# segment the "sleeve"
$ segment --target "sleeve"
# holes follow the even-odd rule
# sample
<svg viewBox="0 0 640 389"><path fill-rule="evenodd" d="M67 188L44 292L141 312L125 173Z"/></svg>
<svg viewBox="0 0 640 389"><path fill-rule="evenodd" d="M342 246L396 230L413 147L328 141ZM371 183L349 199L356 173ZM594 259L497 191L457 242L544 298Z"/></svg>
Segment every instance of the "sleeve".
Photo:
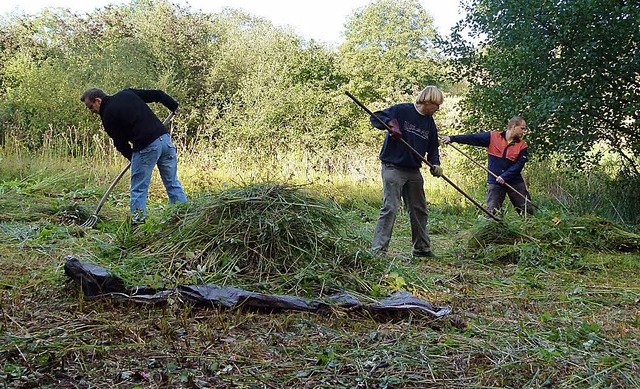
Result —
<svg viewBox="0 0 640 389"><path fill-rule="evenodd" d="M120 125L115 119L108 116L104 116L102 120L103 126L106 132L113 141L115 147L123 156L129 160L131 160L132 156L132 146L128 141L126 135L122 130L123 126Z"/></svg>
<svg viewBox="0 0 640 389"><path fill-rule="evenodd" d="M427 151L427 161L433 165L440 165L439 144L437 129L435 125L430 140Z"/></svg>
<svg viewBox="0 0 640 389"><path fill-rule="evenodd" d="M380 119L385 124L392 120L396 118L394 107L390 107L384 110L374 112L374 115ZM373 116L370 117L370 122L372 126L381 130L385 130L388 129Z"/></svg>
<svg viewBox="0 0 640 389"><path fill-rule="evenodd" d="M175 111L178 107L178 102L170 96L161 90L134 89L129 89L141 98L146 103L160 103L170 110Z"/></svg>
<svg viewBox="0 0 640 389"><path fill-rule="evenodd" d="M450 136L451 142L465 144L469 145L476 146L488 147L490 143L491 137L491 132L482 132L482 133L462 135L458 135Z"/></svg>
<svg viewBox="0 0 640 389"><path fill-rule="evenodd" d="M528 147L521 150L515 163L512 165L500 175L505 181L509 181L521 174L522 170L523 170L524 166L528 159Z"/></svg>

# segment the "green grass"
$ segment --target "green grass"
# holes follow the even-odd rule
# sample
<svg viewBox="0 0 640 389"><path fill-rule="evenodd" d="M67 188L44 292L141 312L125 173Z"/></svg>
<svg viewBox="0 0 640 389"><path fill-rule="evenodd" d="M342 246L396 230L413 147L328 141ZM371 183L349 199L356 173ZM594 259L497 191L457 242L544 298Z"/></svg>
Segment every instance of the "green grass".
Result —
<svg viewBox="0 0 640 389"><path fill-rule="evenodd" d="M405 213L398 217L388 258L356 257L355 252L366 253L380 204L381 188L374 168L369 178L334 175L308 183L243 179L219 172L182 177L192 202L183 207L169 207L156 176L150 197L150 222L136 231L127 222L127 183L119 185L102 211L97 227L87 231L78 226L89 215L120 166L88 165L75 160L13 158L5 155L0 194L0 387L100 388L211 387L277 388L294 387L403 387L416 388L557 387L576 388L639 387L640 332L638 239L629 228L595 215L574 215L552 200L543 201L546 211L523 221L508 207L503 225L485 221L478 211L427 175L427 196L431 203L429 224L437 260L417 261L410 257L410 227ZM110 269L130 285L167 286L189 282L215 282L265 292L291 293L313 298L323 293L322 283L375 300L401 288L438 306L452 306L453 314L439 319L419 315L383 317L337 309L323 314L288 312L270 314L190 306L174 296L164 305L142 305L84 298L63 273L64 257L71 254ZM277 248L277 257L265 248L252 272L233 272L222 266L220 251L210 250L208 256L196 251L207 244L206 233L240 242L232 248L242 254L240 235L250 236L254 246ZM238 221L253 214L260 203L273 226L282 219L294 243L311 238L302 251L276 240L280 235L261 236L254 219L244 225ZM301 228L288 224L289 210L300 216L305 208L326 211ZM469 190L482 203L482 183ZM299 261L284 269L278 259ZM342 256L326 251L339 246ZM470 179L451 175L457 183ZM317 234L304 235L312 225Z"/></svg>

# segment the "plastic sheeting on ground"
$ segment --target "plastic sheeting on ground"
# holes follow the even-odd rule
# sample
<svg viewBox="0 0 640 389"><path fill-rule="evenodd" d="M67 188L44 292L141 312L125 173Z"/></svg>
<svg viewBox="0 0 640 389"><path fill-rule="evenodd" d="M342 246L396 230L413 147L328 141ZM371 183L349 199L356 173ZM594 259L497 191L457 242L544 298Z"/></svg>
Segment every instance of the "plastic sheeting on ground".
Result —
<svg viewBox="0 0 640 389"><path fill-rule="evenodd" d="M404 291L398 291L391 296L372 304L361 303L356 297L347 293L334 294L322 299L308 299L292 296L272 295L248 291L237 288L212 285L181 285L173 289L159 290L139 287L127 288L121 279L98 265L81 261L73 255L68 255L64 266L65 274L78 285L86 297L107 297L119 301L128 301L140 303L164 303L173 296L199 305L226 308L241 308L262 311L272 311L289 310L313 312L327 311L334 307L349 309L359 309L376 313L425 313L435 317L443 317L451 312L450 307L437 307Z"/></svg>

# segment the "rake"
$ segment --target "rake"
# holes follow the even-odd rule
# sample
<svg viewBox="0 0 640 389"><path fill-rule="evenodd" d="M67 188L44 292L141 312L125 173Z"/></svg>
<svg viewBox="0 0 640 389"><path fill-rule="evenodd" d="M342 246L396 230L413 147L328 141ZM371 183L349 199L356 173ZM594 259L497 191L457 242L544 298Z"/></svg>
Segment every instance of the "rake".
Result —
<svg viewBox="0 0 640 389"><path fill-rule="evenodd" d="M479 209L492 219L498 222L502 222L502 220L485 208L469 195L465 192L448 178L444 174L440 177L443 179L454 188L471 202ZM344 93L349 97L358 105L372 117L376 119L380 123L389 131L392 129L357 99L357 98L347 91ZM434 166L423 156L408 143L403 139L399 140L412 152L423 161L426 165L430 167Z"/></svg>
<svg viewBox="0 0 640 389"><path fill-rule="evenodd" d="M451 143L447 144L459 152L473 163L481 168L497 179L499 176L474 159L462 150ZM536 209L540 210L540 208L531 201L528 196L518 191L512 186L505 182L504 185L515 193L522 197L525 201Z"/></svg>
<svg viewBox="0 0 640 389"><path fill-rule="evenodd" d="M130 161L121 172L116 177L107 189L100 201L94 212L80 227L87 228L93 228L98 220L98 214L102 208L106 201L109 195L113 189L119 181L129 169L132 166ZM171 112L163 122L163 124L166 124L168 120L174 116L176 112Z"/></svg>

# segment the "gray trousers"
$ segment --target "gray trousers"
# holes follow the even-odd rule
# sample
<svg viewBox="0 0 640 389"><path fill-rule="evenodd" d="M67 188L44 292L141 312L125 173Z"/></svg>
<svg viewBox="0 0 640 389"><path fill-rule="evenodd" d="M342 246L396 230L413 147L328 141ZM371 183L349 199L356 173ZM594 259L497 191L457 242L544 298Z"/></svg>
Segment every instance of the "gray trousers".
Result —
<svg viewBox="0 0 640 389"><path fill-rule="evenodd" d="M525 200L526 199L519 194L526 196L529 200L530 198L525 182L523 182L516 184L508 184L521 194L516 193L505 185L499 184L489 184L487 195L487 206L488 210L494 213L501 209L503 203L507 195L519 214L523 214L525 211L529 214L533 215L533 206Z"/></svg>
<svg viewBox="0 0 640 389"><path fill-rule="evenodd" d="M401 204L401 199L403 200L410 219L413 252L425 252L430 251L430 239L428 234L427 223L428 216L427 209L427 204L424 191L424 181L420 169L405 169L383 162L382 167L383 195L383 205L380 210L372 241L372 251L383 254L387 252L397 214Z"/></svg>

